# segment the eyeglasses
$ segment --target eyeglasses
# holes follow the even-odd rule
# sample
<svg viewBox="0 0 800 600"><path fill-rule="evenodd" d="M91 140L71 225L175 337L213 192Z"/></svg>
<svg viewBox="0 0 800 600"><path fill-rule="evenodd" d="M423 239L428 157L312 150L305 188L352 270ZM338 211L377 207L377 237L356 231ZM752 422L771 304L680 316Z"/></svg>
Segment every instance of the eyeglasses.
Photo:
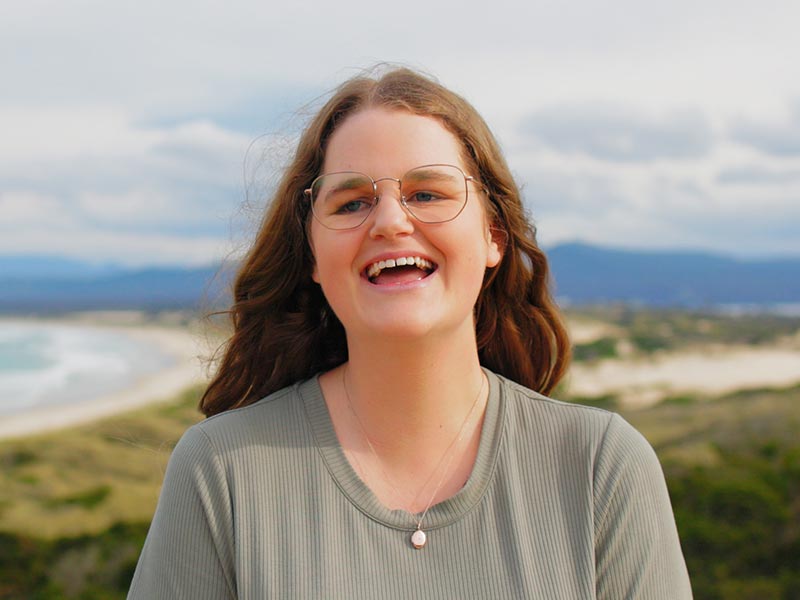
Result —
<svg viewBox="0 0 800 600"><path fill-rule="evenodd" d="M313 216L326 228L337 230L355 229L364 223L380 200L377 184L382 181L392 181L398 183L400 194L399 204L412 216L423 223L440 223L453 220L464 210L468 196L468 181L478 182L472 177L466 175L457 165L433 164L413 168L399 179L388 177L374 179L363 173L352 171L329 173L318 176L304 193L310 199Z"/></svg>

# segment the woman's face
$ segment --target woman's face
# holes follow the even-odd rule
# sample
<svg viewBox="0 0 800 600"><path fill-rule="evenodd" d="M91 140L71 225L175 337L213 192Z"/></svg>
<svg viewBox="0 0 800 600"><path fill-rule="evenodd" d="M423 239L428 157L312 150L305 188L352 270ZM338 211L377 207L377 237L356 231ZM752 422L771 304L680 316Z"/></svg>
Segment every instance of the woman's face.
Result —
<svg viewBox="0 0 800 600"><path fill-rule="evenodd" d="M386 179L378 183L379 201L362 225L351 230L330 230L312 218L310 230L310 241L315 261L312 277L321 287L330 305L346 329L349 341L355 336L416 337L474 330L473 310L487 267L494 267L502 259L499 247L492 238L484 209L480 185L468 183L468 200L462 212L452 221L441 223L420 223L402 207L397 183ZM377 180L384 177L399 178L415 167L434 164L456 165L468 175L477 175L464 166L460 142L435 118L414 115L405 111L373 108L350 115L330 138L322 172L358 171ZM377 273L382 261L402 258L412 259L393 268L388 265Z"/></svg>

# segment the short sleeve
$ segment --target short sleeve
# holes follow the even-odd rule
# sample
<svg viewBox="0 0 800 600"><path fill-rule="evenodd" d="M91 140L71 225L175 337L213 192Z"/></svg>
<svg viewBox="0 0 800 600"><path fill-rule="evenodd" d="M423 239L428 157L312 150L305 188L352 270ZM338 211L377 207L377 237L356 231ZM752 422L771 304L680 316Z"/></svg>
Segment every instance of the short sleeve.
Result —
<svg viewBox="0 0 800 600"><path fill-rule="evenodd" d="M176 446L170 458L157 508L129 590L128 600L194 600L235 598L234 552L231 503L224 469L209 439L198 425L187 431Z"/></svg>
<svg viewBox="0 0 800 600"><path fill-rule="evenodd" d="M607 428L594 468L594 506L596 593L597 599L610 600L637 599L668 600L692 599L690 583L661 466L651 446L639 433L619 416L614 415Z"/></svg>

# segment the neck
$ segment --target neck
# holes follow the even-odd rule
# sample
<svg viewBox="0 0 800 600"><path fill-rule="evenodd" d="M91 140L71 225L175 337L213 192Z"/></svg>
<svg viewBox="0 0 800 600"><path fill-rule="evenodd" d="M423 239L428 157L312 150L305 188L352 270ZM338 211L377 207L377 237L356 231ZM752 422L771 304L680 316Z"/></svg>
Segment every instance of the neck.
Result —
<svg viewBox="0 0 800 600"><path fill-rule="evenodd" d="M433 501L438 502L456 493L465 483L471 472L477 452L488 390L479 363L474 333L470 332L466 340L441 342L430 336L422 342L403 343L379 340L364 344L348 339L349 362L321 376L320 381L340 443L355 469L386 506L421 514Z"/></svg>
<svg viewBox="0 0 800 600"><path fill-rule="evenodd" d="M474 334L470 331L467 339L454 342L451 338L445 342L432 338L403 344L393 340L372 340L368 343L348 342L350 360L347 365L347 384L351 401L370 437L385 446L394 444L419 443L431 435L440 438L457 428L472 405L482 383L482 376Z"/></svg>

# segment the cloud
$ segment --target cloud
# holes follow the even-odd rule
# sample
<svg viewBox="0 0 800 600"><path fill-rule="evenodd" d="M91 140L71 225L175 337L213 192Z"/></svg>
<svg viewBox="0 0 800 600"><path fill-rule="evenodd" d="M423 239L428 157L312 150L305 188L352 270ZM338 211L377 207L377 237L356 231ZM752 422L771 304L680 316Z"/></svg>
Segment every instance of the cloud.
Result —
<svg viewBox="0 0 800 600"><path fill-rule="evenodd" d="M709 124L700 112L674 113L661 118L639 116L621 108L601 108L593 106L573 107L552 107L543 109L524 119L520 127L522 132L531 136L533 141L559 152L569 154L583 154L602 160L620 162L637 162L661 159L693 159L706 156L713 145L713 136Z"/></svg>
<svg viewBox="0 0 800 600"><path fill-rule="evenodd" d="M153 226L181 219L196 221L196 212L186 210L180 203L160 190L133 189L123 193L115 194L88 192L80 193L74 205L85 221L108 227L139 227L143 225Z"/></svg>
<svg viewBox="0 0 800 600"><path fill-rule="evenodd" d="M615 247L701 250L718 252L743 257L800 255L800 211L765 211L756 206L727 210L709 207L703 210L690 210L680 201L665 203L659 210L648 207L627 211L611 206L601 214L589 216L576 212L556 212L542 214L537 220L539 242L547 246L569 241L580 240Z"/></svg>
<svg viewBox="0 0 800 600"><path fill-rule="evenodd" d="M117 160L122 166L131 161L152 161L160 156L163 162L198 164L196 175L218 173L229 178L231 170L220 172L221 163L233 164L240 160L251 139L247 136L227 130L212 122L203 120L187 121L160 128L144 126L136 123L132 115L123 109L105 106L91 106L75 108L25 107L0 107L0 177L29 172L43 179L46 175L40 167L46 163L60 164L83 161L87 170L97 171L97 166ZM215 169L208 171L209 162L214 163Z"/></svg>
<svg viewBox="0 0 800 600"><path fill-rule="evenodd" d="M230 252L232 245L227 236L218 232L208 236L194 229L183 233L154 231L145 223L148 213L129 204L111 202L106 198L88 196L77 203L66 203L59 198L27 192L0 192L0 254L58 255L76 257L92 262L110 262L128 265L210 264ZM122 227L115 225L126 220L135 221ZM93 218L86 218L90 212Z"/></svg>
<svg viewBox="0 0 800 600"><path fill-rule="evenodd" d="M24 230L6 231L0 237L0 254L62 255L97 263L111 263L130 266L163 265L206 265L214 263L231 252L233 246L223 238L207 236L183 237L172 235L139 233L133 232L125 233L87 228L61 228L31 226Z"/></svg>
<svg viewBox="0 0 800 600"><path fill-rule="evenodd" d="M40 226L45 225L55 225L62 224L71 218L65 219L61 212L61 202L55 197L24 190L6 190L0 192L0 213L3 217L0 221L0 232L7 236L11 231L34 225Z"/></svg>
<svg viewBox="0 0 800 600"><path fill-rule="evenodd" d="M142 152L157 140L157 131L136 129L130 126L129 119L124 110L107 106L57 107L25 107L0 105L0 130L3 134L0 138L0 163L4 171L35 161L60 160L69 160L80 157L90 158L127 155Z"/></svg>
<svg viewBox="0 0 800 600"><path fill-rule="evenodd" d="M578 239L603 245L642 248L674 248L710 250L744 256L800 254L800 207L798 186L774 185L758 187L720 183L714 175L719 157L711 157L686 164L622 163L601 163L590 160L572 160L569 156L539 153L528 157L528 164L516 163L515 169L525 200L536 223L540 242L549 245Z"/></svg>
<svg viewBox="0 0 800 600"><path fill-rule="evenodd" d="M520 178L523 198L534 220L557 214L576 213L590 219L605 214L613 210L623 210L631 208L631 199L620 186L620 181L610 173L599 173L588 171L550 168L546 169L535 167L524 170Z"/></svg>
<svg viewBox="0 0 800 600"><path fill-rule="evenodd" d="M173 232L180 234L226 235L231 213L242 200L242 164L249 139L205 121L187 122L163 129L139 127L124 111L107 109L52 109L32 107L24 110L0 108L0 130L4 122L13 125L0 136L0 190L13 194L14 210L3 210L3 220L7 225L22 226L18 219L22 212L18 198L27 197L32 210L46 199L50 206L41 222L76 220L90 226L114 231Z"/></svg>
<svg viewBox="0 0 800 600"><path fill-rule="evenodd" d="M734 123L732 130L733 139L757 149L767 154L780 157L791 156L800 156L800 100L794 104L791 114L784 121L741 119Z"/></svg>
<svg viewBox="0 0 800 600"><path fill-rule="evenodd" d="M757 165L746 165L722 169L717 176L716 181L722 185L741 186L780 186L800 184L800 168L792 169L783 169L773 168Z"/></svg>

